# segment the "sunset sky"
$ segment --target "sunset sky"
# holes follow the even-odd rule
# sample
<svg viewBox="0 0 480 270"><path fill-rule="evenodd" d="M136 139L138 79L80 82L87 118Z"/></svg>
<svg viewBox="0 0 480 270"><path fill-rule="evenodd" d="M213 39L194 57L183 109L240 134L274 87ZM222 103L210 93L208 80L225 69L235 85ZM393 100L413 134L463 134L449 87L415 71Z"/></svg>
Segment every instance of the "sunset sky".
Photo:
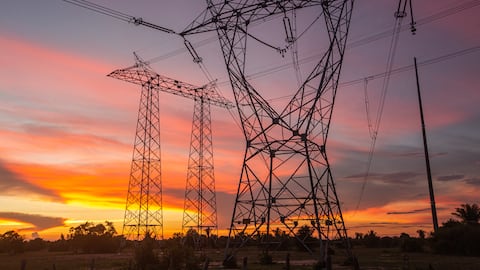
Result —
<svg viewBox="0 0 480 270"><path fill-rule="evenodd" d="M180 37L131 24L58 0L3 0L0 6L0 233L14 228L28 238L35 232L45 239L57 239L71 227L86 221L101 222L107 220L115 222L117 230L121 232L127 191L140 92L140 87L107 77L112 70L133 65L133 51L147 60L152 59L152 66L159 74L197 85L209 83L185 48ZM415 236L418 229L432 231L431 216L415 80L412 57L417 57L439 222L445 222L461 203L479 203L480 174L480 0L433 0L413 1L418 33L412 35L408 29L400 33L393 69L403 68L391 76L369 175L365 180L371 140L366 110L367 99L372 120L377 117L383 76L377 76L385 71L397 1L357 0L354 7L348 43L329 136L328 152L349 235L373 229L381 235L398 235L403 231ZM164 218L165 237L180 231L193 106L193 100L161 93L161 128ZM241 130L231 115L221 108L212 107L213 138L219 229L226 230L230 219L245 146ZM206 7L205 1L126 1L91 1L180 32ZM234 101L215 32L189 37L213 77L217 79L221 94ZM252 61L250 73L258 85L272 85L261 94L273 104L284 105L292 93L277 80L290 70L268 71L289 60L271 57L264 62ZM306 59L322 47L320 38L299 57ZM410 20L408 16L402 23L408 27Z"/></svg>

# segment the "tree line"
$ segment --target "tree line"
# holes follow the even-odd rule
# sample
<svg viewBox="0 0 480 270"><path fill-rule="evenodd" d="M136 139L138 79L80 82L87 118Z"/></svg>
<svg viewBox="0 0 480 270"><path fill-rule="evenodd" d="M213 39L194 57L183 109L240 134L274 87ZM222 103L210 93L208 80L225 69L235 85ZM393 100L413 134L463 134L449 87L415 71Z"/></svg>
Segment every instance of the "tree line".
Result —
<svg viewBox="0 0 480 270"><path fill-rule="evenodd" d="M480 207L476 204L462 204L461 207L456 208L452 215L455 218L450 218L440 226L437 232L428 234L422 230L417 231L418 237L412 237L404 232L399 237L380 237L372 230L364 234L360 233L356 233L354 238L350 241L355 245L361 245L370 248L388 248L397 247L406 252L423 252L430 250L438 254L460 255L471 256L480 256Z"/></svg>
<svg viewBox="0 0 480 270"><path fill-rule="evenodd" d="M194 230L188 230L186 234L176 233L169 239L158 241L147 235L143 241L139 242L128 241L122 236L118 234L112 222L107 221L103 223L95 224L91 222L86 222L75 227L71 227L68 234L55 241L48 241L38 238L27 241L18 232L8 231L0 235L0 253L8 253L13 254L37 250L64 251L79 253L114 253L125 247L133 248L135 261L139 267L154 264L176 269L182 265L190 265L190 269L195 269L204 258L197 257L194 251L199 249L212 248L224 248L229 239L225 236L209 235L201 235ZM422 230L417 230L417 236L411 236L405 233L395 237L380 237L372 229L366 233L357 233L349 240L353 247L362 246L369 248L398 248L406 252L432 252L440 254L453 254L469 256L480 256L480 207L476 204L463 204L452 213L452 217L442 224L436 233L428 233ZM306 226L301 226L293 237L278 229L274 230L270 236L259 235L257 239L253 239L249 244L253 246L261 243L264 237L275 239L278 244L273 248L279 250L306 251L306 246L298 244L297 238L303 239L305 243L313 243L308 248L314 249L314 244L319 242L313 235L313 228ZM155 253L154 250L158 250L162 252Z"/></svg>

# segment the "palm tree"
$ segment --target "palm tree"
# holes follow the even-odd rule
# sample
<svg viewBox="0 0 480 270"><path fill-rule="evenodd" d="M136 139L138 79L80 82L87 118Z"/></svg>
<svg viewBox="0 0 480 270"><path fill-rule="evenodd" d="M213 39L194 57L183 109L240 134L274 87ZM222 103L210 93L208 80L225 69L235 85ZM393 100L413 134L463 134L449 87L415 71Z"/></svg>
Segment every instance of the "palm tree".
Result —
<svg viewBox="0 0 480 270"><path fill-rule="evenodd" d="M478 205L476 204L462 204L460 208L456 208L452 215L456 216L461 219L462 222L465 223L471 224L475 224L479 223L480 217L480 209Z"/></svg>

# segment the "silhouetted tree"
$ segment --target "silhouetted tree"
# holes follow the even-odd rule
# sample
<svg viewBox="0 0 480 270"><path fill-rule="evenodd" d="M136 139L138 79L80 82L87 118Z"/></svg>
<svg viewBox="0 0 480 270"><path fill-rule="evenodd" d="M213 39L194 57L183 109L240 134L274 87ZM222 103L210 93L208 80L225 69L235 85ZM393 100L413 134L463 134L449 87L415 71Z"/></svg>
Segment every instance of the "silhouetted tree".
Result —
<svg viewBox="0 0 480 270"><path fill-rule="evenodd" d="M433 241L433 249L436 253L445 254L454 254L472 256L480 256L480 238L479 209L477 205L462 204L461 207L454 209L457 210L451 214L461 219L461 221L450 219L445 222L442 227L439 228L437 232L433 234L432 243Z"/></svg>
<svg viewBox="0 0 480 270"><path fill-rule="evenodd" d="M60 239L57 240L49 243L48 246L48 251L54 252L67 251L71 248L70 247L69 241L66 240L62 234Z"/></svg>
<svg viewBox="0 0 480 270"><path fill-rule="evenodd" d="M184 239L184 244L187 246L194 248L199 248L200 246L201 239L199 238L201 237L199 233L194 229L192 228L187 231L185 236Z"/></svg>
<svg viewBox="0 0 480 270"><path fill-rule="evenodd" d="M135 248L134 258L138 269L143 270L149 269L160 262L157 256L154 252L155 244L156 244L155 239L151 237L150 233L147 233L142 241L139 242Z"/></svg>
<svg viewBox="0 0 480 270"><path fill-rule="evenodd" d="M307 225L303 225L297 230L296 234L296 238L297 238L301 241L297 241L297 245L300 250L305 250L306 252L307 248L312 249L316 246L315 239L312 235L313 235L314 229ZM305 245L302 244L303 241Z"/></svg>
<svg viewBox="0 0 480 270"><path fill-rule="evenodd" d="M460 218L463 223L478 224L480 219L480 209L478 205L476 204L462 204L461 207L455 209L455 210L456 211L451 214L457 217Z"/></svg>
<svg viewBox="0 0 480 270"><path fill-rule="evenodd" d="M38 251L43 249L46 248L47 244L47 241L46 241L41 238L36 238L26 242L25 247L26 245L25 250L30 251Z"/></svg>
<svg viewBox="0 0 480 270"><path fill-rule="evenodd" d="M409 235L405 233L401 233L400 238L400 247L402 251L407 252L422 252L423 250L422 240L420 239L410 237Z"/></svg>
<svg viewBox="0 0 480 270"><path fill-rule="evenodd" d="M11 254L23 253L25 249L25 242L22 236L21 236L16 232L12 230L4 233L5 234L0 235L0 252L7 252Z"/></svg>
<svg viewBox="0 0 480 270"><path fill-rule="evenodd" d="M193 246L187 243L186 238L180 233L174 233L172 238L165 241L165 246L161 262L164 268L158 268L161 269L177 270L184 269L194 270L201 269L199 265L200 261L198 257L195 254Z"/></svg>
<svg viewBox="0 0 480 270"><path fill-rule="evenodd" d="M420 229L415 232L417 232L420 239L425 239L426 232L424 230Z"/></svg>
<svg viewBox="0 0 480 270"><path fill-rule="evenodd" d="M73 249L85 253L107 253L116 252L120 248L120 244L122 240L122 237L115 237L116 231L114 227L112 222L107 221L103 224L96 224L89 222L87 222L76 227L70 227L70 233L68 236L68 241Z"/></svg>
<svg viewBox="0 0 480 270"><path fill-rule="evenodd" d="M277 250L289 250L289 247L294 243L290 237L286 234L286 232L277 227L273 232L274 234L274 242L277 242L276 246L274 248Z"/></svg>
<svg viewBox="0 0 480 270"><path fill-rule="evenodd" d="M457 226L461 224L462 223L458 221L451 218L446 221L447 222L442 223L442 226L445 227L453 227Z"/></svg>
<svg viewBox="0 0 480 270"><path fill-rule="evenodd" d="M364 245L368 248L374 248L379 246L380 241L380 237L372 230L371 229L368 233L363 236L363 241Z"/></svg>

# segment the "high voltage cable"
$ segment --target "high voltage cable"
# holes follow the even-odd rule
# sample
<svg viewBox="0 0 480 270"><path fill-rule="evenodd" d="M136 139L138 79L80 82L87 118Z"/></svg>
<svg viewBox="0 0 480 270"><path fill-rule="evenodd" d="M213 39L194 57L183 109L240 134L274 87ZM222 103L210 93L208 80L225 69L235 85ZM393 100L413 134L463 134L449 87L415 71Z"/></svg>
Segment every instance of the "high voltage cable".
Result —
<svg viewBox="0 0 480 270"><path fill-rule="evenodd" d="M390 79L392 74L393 62L395 56L396 48L398 41L399 35L402 29L402 25L401 23L406 14L405 9L408 0L404 1L403 11L401 7L402 0L399 0L399 4L397 12L395 13L396 21L396 26L395 26L387 62L387 69L383 78L382 88L380 100L380 104L377 110L376 120L371 133L371 138L372 140L370 146L367 163L366 170L362 184L359 197L354 211L354 215L358 210L363 197L364 192L371 168L379 129L381 121L383 115L383 111ZM452 9L452 14L454 14L471 7L470 4L475 2L469 2L467 7L464 7ZM445 13L442 13L432 18L443 18ZM411 29L415 27L412 19ZM366 103L366 108L368 111L368 103ZM366 102L368 102L367 95L366 97ZM411 0L410 1L410 8L411 6ZM368 119L370 125L370 119ZM369 133L370 131L370 126L369 127ZM405 26L403 30L405 30Z"/></svg>
<svg viewBox="0 0 480 270"><path fill-rule="evenodd" d="M480 0L474 0L439 12L424 18L417 20L416 25L421 25L429 23L466 10L480 5ZM358 47L378 40L392 35L392 29L391 29L375 34L347 44L347 49ZM246 78L251 80L259 78L265 76L290 68L293 62L288 63L266 69L250 74ZM297 62L300 64L305 64L311 62L315 60L322 55L316 54L301 59ZM399 31L402 32L411 29L406 25L401 27ZM217 85L226 85L230 82L226 81L220 81Z"/></svg>
<svg viewBox="0 0 480 270"><path fill-rule="evenodd" d="M359 207L362 200L368 177L370 174L371 166L373 161L373 157L375 150L378 133L382 117L388 89L390 83L390 79L395 57L403 19L405 16L404 5L403 11L399 11L401 10L400 4L403 2L400 0L398 9L395 15L395 25L388 54L385 75L383 78L382 88L380 96L380 103L377 109L376 119L371 132L371 142L367 162L366 170L360 192L360 195L356 206L354 212L354 216L357 211ZM367 124L371 125L370 120L368 119L369 123ZM405 0L405 6L407 2Z"/></svg>
<svg viewBox="0 0 480 270"><path fill-rule="evenodd" d="M74 5L88 9L126 22L133 23L136 18L130 15L93 3L83 0L62 0ZM480 5L480 0L472 0L444 10L426 17L417 20L416 25L423 25L458 13ZM247 78L252 80L290 68L292 65L299 65L308 63L314 60L320 56L319 54L296 60L289 63L250 74ZM392 32L391 29L361 39L347 44L347 49L348 49L364 45L389 36ZM183 47L163 55L152 58L146 61L149 64L164 60L177 55L184 53L188 51L185 47ZM217 40L217 36L213 36L204 40L194 43L195 47L201 47ZM227 85L229 81L222 81L217 82L217 86ZM410 30L407 25L401 27L400 31ZM272 99L270 100L275 100L288 97L286 96L278 98ZM399 70L392 70L393 74ZM364 81L362 77L359 81ZM379 75L384 76L384 74L376 74ZM292 95L287 96L291 97Z"/></svg>
<svg viewBox="0 0 480 270"><path fill-rule="evenodd" d="M480 46L476 46L464 49L440 56L433 58L428 59L422 62L417 62L418 66L426 66L434 64L465 55L475 53L480 50ZM386 76L386 72L382 72L352 80L339 83L339 86L350 86L365 82L365 80L371 81L372 80L380 79ZM409 64L411 65L407 65L393 69L392 69L390 74L392 75L405 72L413 69L415 65ZM284 99L291 98L292 94L270 99L267 101L276 101Z"/></svg>
<svg viewBox="0 0 480 270"><path fill-rule="evenodd" d="M384 84L385 88L382 89L381 102L379 107L377 111L377 118L375 124L373 128L372 140L368 156L367 164L367 168L362 184L359 198L356 206L354 211L354 215L358 211L364 192L366 185L367 180L370 173L371 166L373 161L373 156L375 148L378 132L380 125L380 121L383 114L383 109L385 101L386 93L387 88L389 79L392 74L392 70L388 70L383 74L384 80ZM479 49L478 45L477 47L472 48L475 50ZM409 65L410 69L413 65ZM366 98L366 102L368 102L367 100Z"/></svg>
<svg viewBox="0 0 480 270"><path fill-rule="evenodd" d="M119 11L84 0L63 0L63 1L92 11L118 19L129 23L133 23L136 25L141 25L171 34L180 35L173 30L144 21L142 18L138 18ZM192 55L194 63L197 63L200 69L209 82L209 83L213 83L213 88L218 94L219 90L214 79L203 62L201 56L200 58L193 47L197 47L203 46L217 40L216 36L197 42L194 46L187 40L183 37L186 46L164 55L156 57L144 62L148 64L172 57L176 55L188 52ZM240 125L229 108L228 110L237 126L241 126ZM135 67L135 65L127 68L126 69Z"/></svg>
<svg viewBox="0 0 480 270"><path fill-rule="evenodd" d="M133 17L127 14L108 8L88 1L82 0L62 0L64 1L74 5L88 9L92 11L106 15L127 22L131 22Z"/></svg>
<svg viewBox="0 0 480 270"><path fill-rule="evenodd" d="M119 11L109 8L84 0L62 0L68 3L99 13L130 23L134 23L135 17ZM469 9L480 5L480 0L473 0L468 2L462 3L457 6L443 10L439 12L417 20L415 25L423 25ZM391 34L391 29L384 31L347 44L347 48L352 48L364 45L377 40L387 37ZM187 52L186 48L180 48L166 54L146 60L147 63L153 63ZM261 71L250 75L251 77L256 78L270 74L272 72L276 72L282 70L287 66L291 66L292 62L287 64ZM212 37L193 44L197 47L200 47L215 41L218 37L214 36ZM306 63L311 61L319 55L315 55L301 59L298 63ZM409 30L408 26L402 26L401 31ZM228 83L222 81L217 84L220 85ZM257 74L265 74L263 75L257 76Z"/></svg>
<svg viewBox="0 0 480 270"><path fill-rule="evenodd" d="M480 0L474 0L472 1L466 2L458 5L451 8L446 9L439 12L423 18L417 20L415 25L423 25L458 13L480 5ZM380 39L390 36L392 32L392 28L384 31L362 39L347 44L347 48L351 48L361 46ZM401 32L409 30L411 28L407 25L405 25L400 28Z"/></svg>
<svg viewBox="0 0 480 270"><path fill-rule="evenodd" d="M476 52L480 50L480 46L476 46L461 50L448 54L426 60L418 63L418 66L424 66L434 64L457 57ZM371 80L382 78L386 75L385 72L367 76L362 78L349 81L340 84L338 85L344 86L348 86L357 84L362 82L366 79ZM394 74L405 72L413 69L415 65L409 64L411 65L406 65L392 70L391 72L392 76Z"/></svg>
<svg viewBox="0 0 480 270"><path fill-rule="evenodd" d="M480 0L475 0L463 3L462 3L457 6L452 7L426 17L416 20L416 26L427 24L472 8L480 5ZM392 35L392 29L390 29L352 42L347 45L347 49L349 49L365 45L367 44ZM285 64L259 71L248 75L247 79L256 79L265 76L290 68L294 63L290 62ZM155 57L146 61L149 63L154 63L177 55L188 51L184 48L181 48L160 56ZM298 64L305 64L313 61L321 55L319 54L315 54L298 60ZM203 46L216 40L216 36L212 37L193 44L197 47ZM228 85L229 81L224 81L217 82L217 86ZM400 32L410 30L409 26L406 25L401 27Z"/></svg>

